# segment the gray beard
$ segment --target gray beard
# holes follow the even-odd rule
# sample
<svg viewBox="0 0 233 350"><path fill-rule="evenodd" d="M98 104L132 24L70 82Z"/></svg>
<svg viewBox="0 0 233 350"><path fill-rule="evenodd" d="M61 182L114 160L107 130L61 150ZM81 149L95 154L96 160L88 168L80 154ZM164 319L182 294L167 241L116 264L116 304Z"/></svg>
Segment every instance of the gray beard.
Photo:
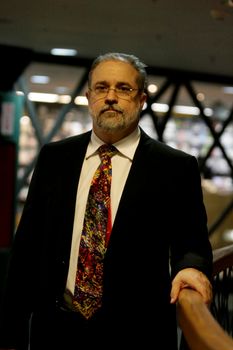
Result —
<svg viewBox="0 0 233 350"><path fill-rule="evenodd" d="M107 131L111 131L122 130L124 127L125 129L125 119L123 114L116 112L115 113L106 111L97 118L97 125L103 129Z"/></svg>

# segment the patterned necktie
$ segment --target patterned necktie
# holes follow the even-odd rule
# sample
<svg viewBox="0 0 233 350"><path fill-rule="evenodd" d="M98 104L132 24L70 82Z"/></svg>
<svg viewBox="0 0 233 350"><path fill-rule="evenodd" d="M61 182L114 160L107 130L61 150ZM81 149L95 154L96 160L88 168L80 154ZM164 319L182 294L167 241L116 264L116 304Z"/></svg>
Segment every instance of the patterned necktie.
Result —
<svg viewBox="0 0 233 350"><path fill-rule="evenodd" d="M80 244L78 262L78 266L76 278L74 295L72 303L74 309L82 314L88 320L101 305L102 299L103 277L103 262L111 231L110 189L112 173L111 157L118 152L115 147L111 145L103 144L98 150L101 160L101 162L94 175L89 192L84 220L84 224Z"/></svg>

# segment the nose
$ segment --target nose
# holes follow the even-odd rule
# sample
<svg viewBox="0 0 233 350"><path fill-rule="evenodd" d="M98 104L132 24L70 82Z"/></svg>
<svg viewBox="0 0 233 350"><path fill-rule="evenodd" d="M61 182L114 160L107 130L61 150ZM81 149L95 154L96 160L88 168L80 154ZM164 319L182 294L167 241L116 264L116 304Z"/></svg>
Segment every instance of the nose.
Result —
<svg viewBox="0 0 233 350"><path fill-rule="evenodd" d="M115 89L111 88L112 89L109 89L107 94L105 98L106 102L108 101L109 104L109 102L112 103L116 103L114 102L118 101L118 97L116 93Z"/></svg>

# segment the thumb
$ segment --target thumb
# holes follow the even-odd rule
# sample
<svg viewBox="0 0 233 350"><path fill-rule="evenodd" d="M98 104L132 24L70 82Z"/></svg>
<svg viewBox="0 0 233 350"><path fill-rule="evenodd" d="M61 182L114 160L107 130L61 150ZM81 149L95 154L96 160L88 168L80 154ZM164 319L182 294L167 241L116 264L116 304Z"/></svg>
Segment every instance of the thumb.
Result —
<svg viewBox="0 0 233 350"><path fill-rule="evenodd" d="M179 283L173 283L172 286L170 296L171 297L170 302L171 303L173 304L177 302L179 293L180 291L180 287Z"/></svg>

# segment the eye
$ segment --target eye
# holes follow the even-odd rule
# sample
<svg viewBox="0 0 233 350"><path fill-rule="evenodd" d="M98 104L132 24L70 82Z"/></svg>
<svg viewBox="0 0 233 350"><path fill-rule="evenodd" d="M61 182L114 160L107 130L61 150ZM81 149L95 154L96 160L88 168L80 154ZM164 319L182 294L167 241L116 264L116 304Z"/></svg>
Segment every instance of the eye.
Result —
<svg viewBox="0 0 233 350"><path fill-rule="evenodd" d="M96 85L94 89L95 93L104 93L108 91L108 87L104 85Z"/></svg>
<svg viewBox="0 0 233 350"><path fill-rule="evenodd" d="M128 86L120 86L121 87L117 87L116 91L117 90L118 92L127 93L131 92L132 90L133 89Z"/></svg>

